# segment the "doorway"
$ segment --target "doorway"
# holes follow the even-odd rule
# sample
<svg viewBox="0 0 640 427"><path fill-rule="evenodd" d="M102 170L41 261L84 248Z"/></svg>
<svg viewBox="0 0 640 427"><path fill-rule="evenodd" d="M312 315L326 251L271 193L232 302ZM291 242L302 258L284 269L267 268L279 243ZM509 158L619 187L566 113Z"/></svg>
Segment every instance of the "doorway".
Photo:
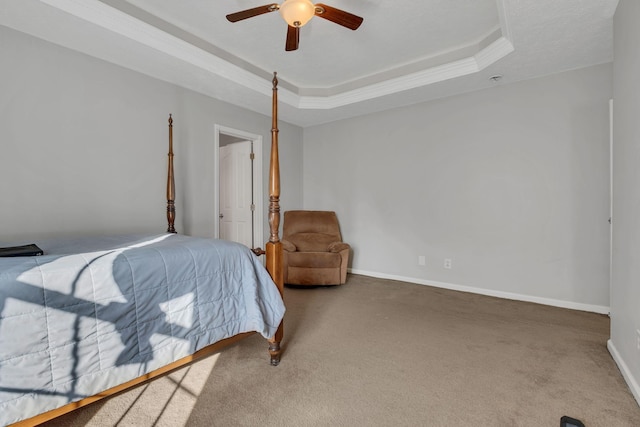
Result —
<svg viewBox="0 0 640 427"><path fill-rule="evenodd" d="M216 218L215 225L215 238L239 242L251 248L263 246L263 215L262 136L248 133L240 130L215 125L215 151L217 170L217 182L214 205Z"/></svg>

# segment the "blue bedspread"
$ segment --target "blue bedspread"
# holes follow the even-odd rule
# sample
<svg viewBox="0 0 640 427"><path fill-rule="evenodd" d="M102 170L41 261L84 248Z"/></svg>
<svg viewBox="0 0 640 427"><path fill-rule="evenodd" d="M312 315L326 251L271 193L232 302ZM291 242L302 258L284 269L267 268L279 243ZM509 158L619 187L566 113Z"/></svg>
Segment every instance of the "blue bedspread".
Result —
<svg viewBox="0 0 640 427"><path fill-rule="evenodd" d="M284 314L284 305L277 289L263 266L248 248L236 243L171 234L81 239L52 242L36 242L46 253L41 257L0 258L0 425L5 425L92 395L142 375L188 355L210 344L243 332L256 331L268 338L274 334Z"/></svg>

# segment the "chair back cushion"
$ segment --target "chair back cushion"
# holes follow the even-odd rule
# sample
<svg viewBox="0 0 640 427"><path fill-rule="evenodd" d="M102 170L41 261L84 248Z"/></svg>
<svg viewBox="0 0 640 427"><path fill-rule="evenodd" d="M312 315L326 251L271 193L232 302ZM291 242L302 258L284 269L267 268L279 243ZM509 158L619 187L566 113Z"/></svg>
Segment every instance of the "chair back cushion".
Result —
<svg viewBox="0 0 640 427"><path fill-rule="evenodd" d="M336 214L332 211L311 211L298 210L284 212L283 231L283 239L290 241L296 246L298 251L305 251L321 252L328 251L328 247L330 243L342 241Z"/></svg>

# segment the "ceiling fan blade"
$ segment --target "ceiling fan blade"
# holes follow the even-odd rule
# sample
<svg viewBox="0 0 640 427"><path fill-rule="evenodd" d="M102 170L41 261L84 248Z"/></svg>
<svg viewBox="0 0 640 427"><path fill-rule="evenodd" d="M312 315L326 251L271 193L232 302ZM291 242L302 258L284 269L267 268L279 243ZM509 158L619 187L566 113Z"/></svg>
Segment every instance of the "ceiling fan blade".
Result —
<svg viewBox="0 0 640 427"><path fill-rule="evenodd" d="M298 49L299 41L300 27L289 26L287 32L286 44L285 51L292 51Z"/></svg>
<svg viewBox="0 0 640 427"><path fill-rule="evenodd" d="M226 15L227 20L231 22L235 22L256 16L267 13L275 11L279 8L278 4L272 3L274 4L270 4L254 8L241 11Z"/></svg>
<svg viewBox="0 0 640 427"><path fill-rule="evenodd" d="M342 10L328 6L324 4L319 3L315 4L316 10L315 15L343 26L352 30L356 30L363 22L363 18Z"/></svg>

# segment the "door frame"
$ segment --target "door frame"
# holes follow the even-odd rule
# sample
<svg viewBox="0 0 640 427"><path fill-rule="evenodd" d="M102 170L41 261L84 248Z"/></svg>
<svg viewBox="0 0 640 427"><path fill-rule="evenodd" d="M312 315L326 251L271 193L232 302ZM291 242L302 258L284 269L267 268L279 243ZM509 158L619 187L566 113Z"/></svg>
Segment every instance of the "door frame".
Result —
<svg viewBox="0 0 640 427"><path fill-rule="evenodd" d="M219 239L220 227L219 221L220 209L220 190L219 186L220 180L220 135L222 134L250 141L253 143L254 160L252 164L253 170L253 198L255 206L253 218L253 236L254 244L258 247L264 246L263 237L264 208L263 197L263 182L262 149L263 139L261 135L254 134L244 131L216 124L214 126L214 162L216 170L215 174L216 184L214 187L214 213L215 217L214 226L214 237Z"/></svg>
<svg viewBox="0 0 640 427"><path fill-rule="evenodd" d="M614 213L613 209L614 201L614 196L613 192L614 188L613 183L614 169L614 160L613 156L614 146L614 100L610 98L609 103L609 183L609 306L611 306L611 302L613 297L612 293L613 281L614 246L613 233L613 229L614 221L613 217Z"/></svg>

